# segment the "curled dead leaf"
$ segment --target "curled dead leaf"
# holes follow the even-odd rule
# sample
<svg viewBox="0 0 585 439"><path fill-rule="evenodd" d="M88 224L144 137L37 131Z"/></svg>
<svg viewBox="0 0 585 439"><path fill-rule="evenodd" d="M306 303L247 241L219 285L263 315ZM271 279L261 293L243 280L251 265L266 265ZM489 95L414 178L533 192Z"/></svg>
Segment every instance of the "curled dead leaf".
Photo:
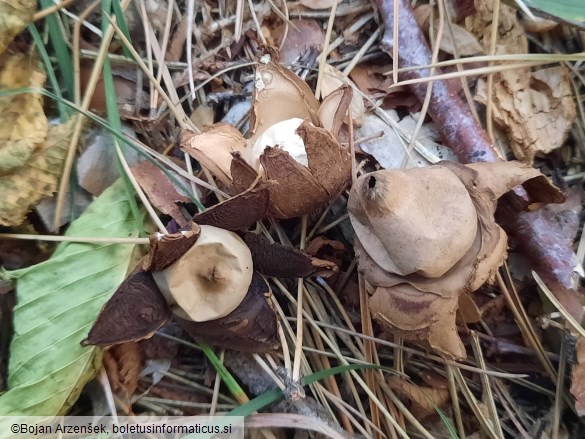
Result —
<svg viewBox="0 0 585 439"><path fill-rule="evenodd" d="M353 81L338 70L328 64L325 64L321 91L323 96L326 97L343 86L350 86L354 92L352 96L350 107L351 115L354 124L359 127L363 122L365 111L363 99L359 93L355 91L357 88Z"/></svg>
<svg viewBox="0 0 585 439"><path fill-rule="evenodd" d="M4 96L0 97L0 147L0 175L15 172L26 164L31 156L42 149L48 135L48 122L43 110L42 95L36 92ZM45 73L35 67L38 60L33 54L15 53L16 54L7 53L0 56L0 90L7 90L28 87L35 89L42 89L46 78ZM4 1L0 5L5 5Z"/></svg>
<svg viewBox="0 0 585 439"><path fill-rule="evenodd" d="M455 23L451 23L450 30L445 23L443 35L439 45L441 50L452 55L457 51L459 56L471 56L483 53L483 48L474 35L463 27L460 26ZM439 28L439 22L437 19L433 24L436 34Z"/></svg>
<svg viewBox="0 0 585 439"><path fill-rule="evenodd" d="M359 270L376 289L368 304L374 317L390 329L406 338L426 341L441 354L458 358L464 357L465 351L456 330L455 319L459 295L474 291L484 283L494 281L495 272L506 256L507 238L503 230L495 223L494 214L498 198L512 188L526 181L542 180L544 176L537 170L518 162L484 163L465 166L454 162L442 162L437 165L420 169L378 171L359 178L351 190L348 203L349 216L356 233L355 249L359 259ZM550 201L553 197L546 190L545 197Z"/></svg>
<svg viewBox="0 0 585 439"><path fill-rule="evenodd" d="M563 145L573 125L576 115L576 106L573 98L570 72L564 65L537 70L533 72L528 68L520 71L499 72L493 87L494 120L506 133L515 156L519 160L531 161L538 152L546 154ZM486 82L482 79L478 84L477 100L485 105L487 95Z"/></svg>
<svg viewBox="0 0 585 439"><path fill-rule="evenodd" d="M37 3L35 0L3 0L0 4L0 54L4 53L7 47L18 34L31 22L36 11Z"/></svg>
<svg viewBox="0 0 585 439"><path fill-rule="evenodd" d="M348 124L347 111L352 101L353 91L351 87L347 85L344 85L329 94L323 101L321 105L319 114L323 127L327 129L338 139L340 139L340 132L343 124Z"/></svg>
<svg viewBox="0 0 585 439"><path fill-rule="evenodd" d="M114 346L104 352L103 361L103 365L108 377L113 392L117 394L118 398L126 412L131 412L131 398L137 388L142 366L142 354L138 343L134 342L129 342Z"/></svg>

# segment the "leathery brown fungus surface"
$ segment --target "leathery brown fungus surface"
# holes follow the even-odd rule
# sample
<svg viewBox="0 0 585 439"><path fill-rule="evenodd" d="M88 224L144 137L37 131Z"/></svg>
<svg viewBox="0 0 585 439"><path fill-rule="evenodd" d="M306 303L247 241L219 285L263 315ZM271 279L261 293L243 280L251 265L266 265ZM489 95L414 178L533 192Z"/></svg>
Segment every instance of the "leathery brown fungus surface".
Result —
<svg viewBox="0 0 585 439"><path fill-rule="evenodd" d="M356 233L355 246L360 272L374 289L369 299L369 307L375 319L389 331L411 340L425 340L437 352L449 358L463 358L467 354L458 334L455 321L459 295L472 292L486 282L493 282L498 268L506 257L507 235L493 220L497 199L512 188L529 180L546 178L537 170L520 162L483 163L464 165L452 162L442 162L430 167L405 170L383 170L364 175L357 180L350 192L348 207L350 218Z"/></svg>

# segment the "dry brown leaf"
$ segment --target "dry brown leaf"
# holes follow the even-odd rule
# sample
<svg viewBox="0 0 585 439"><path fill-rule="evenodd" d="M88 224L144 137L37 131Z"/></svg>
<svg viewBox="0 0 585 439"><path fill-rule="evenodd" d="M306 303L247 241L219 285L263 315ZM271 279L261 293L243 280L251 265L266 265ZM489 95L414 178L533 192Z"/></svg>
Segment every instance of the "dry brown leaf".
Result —
<svg viewBox="0 0 585 439"><path fill-rule="evenodd" d="M428 30L431 13L434 7L430 4L422 4L416 6L413 11L414 15L416 21L418 26L422 29L426 31Z"/></svg>
<svg viewBox="0 0 585 439"><path fill-rule="evenodd" d="M181 133L180 149L187 153L197 160L206 168L211 172L227 187L231 186L232 180L230 169L232 158L232 153L243 151L246 145L246 141L240 132L235 128L229 125L222 123L218 123L209 128L207 131L197 134L190 130L186 130Z"/></svg>
<svg viewBox="0 0 585 439"><path fill-rule="evenodd" d="M335 0L300 0L299 3L300 4L305 7L311 9L328 9L332 7L335 2Z"/></svg>
<svg viewBox="0 0 585 439"><path fill-rule="evenodd" d="M363 63L354 67L350 73L350 77L354 82L361 92L372 97L378 98L392 93L388 90L393 82L391 76L386 75L387 67L371 63Z"/></svg>
<svg viewBox="0 0 585 439"><path fill-rule="evenodd" d="M76 120L75 116L64 124L51 126L44 144L30 156L24 165L10 173L0 176L0 192L2 196L0 202L0 225L17 225L21 223L28 212L44 197L50 195L56 191L58 182L68 149L70 140Z"/></svg>
<svg viewBox="0 0 585 439"><path fill-rule="evenodd" d="M570 389L571 394L575 397L575 408L579 416L585 416L585 338L579 336L576 342L576 362L573 366L571 378L572 383Z"/></svg>
<svg viewBox="0 0 585 439"><path fill-rule="evenodd" d="M122 115L134 115L137 106L136 101L137 95L136 71L132 71L128 73L123 71L113 72L113 80L116 99ZM105 114L107 111L106 96L106 91L104 79L100 76L90 102L89 109L94 112L100 114ZM79 76L81 90L85 90L89 82L93 69L93 64L82 64L80 69ZM145 101L138 102L138 108L146 108ZM144 97L144 93L140 96Z"/></svg>
<svg viewBox="0 0 585 439"><path fill-rule="evenodd" d="M9 45L16 36L31 22L36 11L37 2L34 0L0 0L0 55L4 53Z"/></svg>
<svg viewBox="0 0 585 439"><path fill-rule="evenodd" d="M437 414L437 410L445 405L450 399L450 394L448 388L424 387L409 382L399 377L392 376L385 379L387 383L402 399L406 399L411 413L418 419L422 419L430 415Z"/></svg>
<svg viewBox="0 0 585 439"><path fill-rule="evenodd" d="M322 48L324 40L324 34L318 22L314 20L306 19L293 19L288 26L288 31L286 35L286 39L282 43L282 37L284 36L285 26L284 24L275 29L273 33L275 39L275 43L280 46L282 44L279 51L280 61L285 64L291 64L309 50L314 49L320 52Z"/></svg>
<svg viewBox="0 0 585 439"><path fill-rule="evenodd" d="M204 130L208 126L212 125L214 121L214 111L212 107L205 105L199 105L193 112L190 117L190 119L199 130Z"/></svg>
<svg viewBox="0 0 585 439"><path fill-rule="evenodd" d="M562 65L530 72L529 68L498 73L493 88L493 119L506 133L515 156L518 160L531 161L536 153L546 154L563 145L570 131L576 116L576 107L572 96L570 74L569 70ZM485 81L479 81L477 99L485 105L487 97Z"/></svg>
<svg viewBox="0 0 585 439"><path fill-rule="evenodd" d="M506 4L501 4L499 14L496 53L507 54L528 53L528 41L525 32L516 15L516 9ZM474 34L483 46L484 52L489 53L491 41L494 0L474 0L476 13L465 18L465 28Z"/></svg>
<svg viewBox="0 0 585 439"><path fill-rule="evenodd" d="M307 120L316 126L320 126L318 115L319 109L319 103L306 83L294 73L282 67L274 61L266 63L259 63L256 69L252 111L250 113L250 131L251 135L250 144L254 144L257 138L261 136L263 132L276 123L286 120L296 118Z"/></svg>
<svg viewBox="0 0 585 439"><path fill-rule="evenodd" d="M326 97L344 85L352 86L352 89L358 89L351 79L343 75L343 73L326 63L324 70L324 74L321 86L321 93L323 97L328 98ZM359 127L363 122L365 111L364 103L360 93L354 90L354 91L350 106L352 119L354 124Z"/></svg>
<svg viewBox="0 0 585 439"><path fill-rule="evenodd" d="M24 166L32 155L43 147L47 136L48 128L48 122L43 111L42 94L35 92L0 97L0 156L0 175L13 172ZM38 62L37 58L32 54L17 53L13 54L0 55L0 91L28 87L39 89L43 87L46 77L45 73L37 68Z"/></svg>
<svg viewBox="0 0 585 439"><path fill-rule="evenodd" d="M441 50L450 54L453 55L456 49L459 56L470 56L483 53L483 49L475 36L464 28L453 22L450 27L452 31L452 35L445 23L443 34L439 46ZM438 20L433 23L436 36L439 26L439 22Z"/></svg>
<svg viewBox="0 0 585 439"><path fill-rule="evenodd" d="M187 226L187 221L176 203L178 202L185 203L190 203L191 201L188 197L180 193L177 188L167 175L158 167L149 161L145 160L140 162L132 167L132 173L154 206L163 213L172 217L181 228ZM181 179L180 175L175 177Z"/></svg>
<svg viewBox="0 0 585 439"><path fill-rule="evenodd" d="M502 229L496 224L493 217L498 197L524 181L545 179L538 170L518 162L482 163L466 166L453 162L442 162L435 166L419 169L379 171L360 177L351 189L348 204L349 215L356 234L355 250L359 258L359 270L376 289L368 304L374 317L394 332L410 339L427 340L431 346L443 355L459 358L464 357L465 351L456 331L455 319L459 295L474 291L486 282L493 282L496 271L505 257L507 238Z"/></svg>
<svg viewBox="0 0 585 439"><path fill-rule="evenodd" d="M340 141L347 140L348 133L346 131L342 137L341 131L343 124L348 124L347 112L353 97L353 91L350 86L344 85L331 93L323 100L320 109L319 115L323 127L327 129Z"/></svg>
<svg viewBox="0 0 585 439"><path fill-rule="evenodd" d="M520 68L495 74L492 92L493 106L493 117L497 125L505 131L516 158L520 160L531 161L537 152L547 153L562 145L566 138L575 118L576 110L572 96L569 72L564 66L557 66L532 72L530 68ZM496 54L528 54L528 42L524 28L518 19L514 8L503 4L500 10ZM493 12L493 0L475 0L477 13L466 18L466 28L477 36L487 53L490 47ZM479 80L476 99L485 104L487 99L486 80Z"/></svg>
<svg viewBox="0 0 585 439"><path fill-rule="evenodd" d="M139 345L135 342L129 342L114 346L104 352L103 363L106 372L112 389L124 404L124 408L127 414L131 412L131 398L137 388L142 366L142 357Z"/></svg>

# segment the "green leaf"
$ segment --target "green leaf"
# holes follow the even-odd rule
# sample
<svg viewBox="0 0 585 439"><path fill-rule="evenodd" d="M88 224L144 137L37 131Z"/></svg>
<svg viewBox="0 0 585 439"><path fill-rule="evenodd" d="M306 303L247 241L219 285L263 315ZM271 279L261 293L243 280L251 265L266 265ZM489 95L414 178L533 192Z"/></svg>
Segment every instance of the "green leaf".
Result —
<svg viewBox="0 0 585 439"><path fill-rule="evenodd" d="M0 416L51 416L64 414L77 399L85 384L94 377L101 362L101 350L94 347L83 347L79 344L86 336L102 307L125 278L130 264L135 245L121 244L99 244L61 243L49 261L24 269L5 273L5 277L17 279L16 288L17 305L14 310L14 337L11 345L8 375L8 391L0 396ZM136 237L138 232L123 183L119 180L93 202L81 217L72 223L66 235L110 238L115 237Z"/></svg>
<svg viewBox="0 0 585 439"><path fill-rule="evenodd" d="M585 21L585 2L582 0L524 0L524 2L528 7L540 10L554 17L560 18L569 22L581 21Z"/></svg>

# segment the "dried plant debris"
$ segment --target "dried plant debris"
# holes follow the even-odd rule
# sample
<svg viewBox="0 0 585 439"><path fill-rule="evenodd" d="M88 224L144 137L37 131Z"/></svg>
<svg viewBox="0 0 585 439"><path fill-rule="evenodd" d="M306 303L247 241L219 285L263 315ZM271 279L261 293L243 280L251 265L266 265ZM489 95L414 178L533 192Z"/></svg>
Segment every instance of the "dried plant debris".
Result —
<svg viewBox="0 0 585 439"><path fill-rule="evenodd" d="M546 194L547 181L538 170L517 162L483 163L463 166L454 162L442 162L427 168L377 171L360 177L351 190L348 205L351 222L356 232L355 248L359 258L359 269L376 290L369 301L369 306L375 318L384 326L408 339L426 340L437 352L450 357L461 358L465 356L465 350L456 330L455 320L459 295L477 290L484 282L493 282L496 271L506 256L507 236L496 223L493 217L498 197L522 182L540 182Z"/></svg>
<svg viewBox="0 0 585 439"><path fill-rule="evenodd" d="M314 20L292 19L289 23L281 25L273 31L275 42L280 48L279 52L280 60L283 64L291 64L296 61L306 53L311 50L321 51L324 40L324 34L318 22Z"/></svg>
<svg viewBox="0 0 585 439"><path fill-rule="evenodd" d="M233 152L241 152L245 147L246 141L237 129L227 124L219 123L210 127L207 131L197 134L192 131L186 130L181 133L181 149L189 154L198 161L218 178L226 187L230 187L232 183L230 169Z"/></svg>
<svg viewBox="0 0 585 439"><path fill-rule="evenodd" d="M585 340L582 336L577 338L576 345L576 362L573 366L571 379L572 383L570 389L571 394L575 397L575 408L579 416L585 416Z"/></svg>
<svg viewBox="0 0 585 439"><path fill-rule="evenodd" d="M142 367L142 355L139 344L135 342L127 342L113 347L105 351L102 362L113 392L117 394L119 401L123 404L123 408L126 413L131 413L132 409L131 398L137 389Z"/></svg>
<svg viewBox="0 0 585 439"><path fill-rule="evenodd" d="M165 173L157 166L147 160L138 163L131 168L132 173L154 206L164 214L171 216L181 228L187 226L187 222L177 203L190 203L191 201L184 193L180 192L177 187ZM181 176L175 175L175 178L185 181Z"/></svg>
<svg viewBox="0 0 585 439"><path fill-rule="evenodd" d="M567 138L576 116L576 108L572 95L571 81L568 69L562 65L533 71L528 67L495 73L492 91L493 113L494 122L505 131L515 156L519 160L531 161L537 153L548 153L561 146ZM500 10L496 54L528 54L528 42L524 28L517 18L515 9L507 5L502 5ZM491 43L491 34L493 11L493 1L483 1L475 0L477 13L466 19L466 25L480 40L487 52ZM478 84L476 100L482 103L487 104L487 82L481 78Z"/></svg>
<svg viewBox="0 0 585 439"><path fill-rule="evenodd" d="M31 22L36 11L37 2L33 0L2 0L0 3L0 54L4 53L7 48L14 38Z"/></svg>
<svg viewBox="0 0 585 439"><path fill-rule="evenodd" d="M406 401L410 411L416 418L420 420L435 414L450 401L450 393L447 386L447 383L444 379L441 387L435 383L435 387L421 386L407 381L402 378L394 376L386 377L386 382L401 398Z"/></svg>
<svg viewBox="0 0 585 439"><path fill-rule="evenodd" d="M442 37L439 44L441 50L452 55L456 52L460 56L470 56L479 54L483 54L483 48L473 34L455 23L451 23L449 27L445 23ZM437 35L439 28L439 20L435 20L433 24L435 35Z"/></svg>
<svg viewBox="0 0 585 439"><path fill-rule="evenodd" d="M567 138L576 117L576 106L573 98L569 71L564 65L532 71L525 69L500 72L496 76L492 95L494 104L493 116L496 123L506 132L512 149L517 159L531 162L537 153L547 154L563 145ZM487 98L486 81L479 81L476 99L485 104Z"/></svg>

